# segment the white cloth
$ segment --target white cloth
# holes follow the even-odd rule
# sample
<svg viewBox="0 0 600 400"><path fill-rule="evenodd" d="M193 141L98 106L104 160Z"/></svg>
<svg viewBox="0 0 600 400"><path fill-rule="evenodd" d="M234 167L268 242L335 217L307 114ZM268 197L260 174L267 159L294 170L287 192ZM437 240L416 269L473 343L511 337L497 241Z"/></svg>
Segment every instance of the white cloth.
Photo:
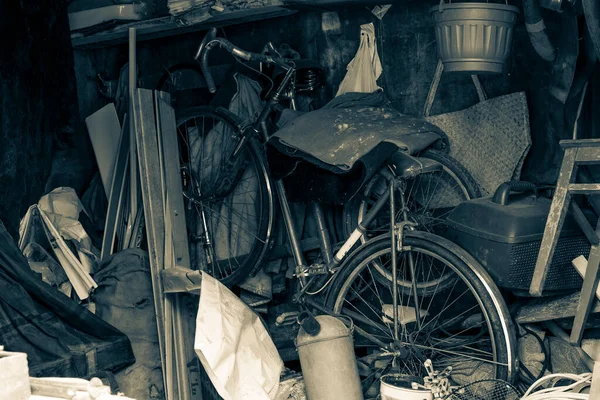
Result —
<svg viewBox="0 0 600 400"><path fill-rule="evenodd" d="M216 279L203 272L199 308L197 316L194 348L203 366L220 396L225 400L267 400L274 399L278 390L283 363L274 344L259 317L234 294Z"/></svg>
<svg viewBox="0 0 600 400"><path fill-rule="evenodd" d="M349 92L354 92L371 93L377 90L381 89L376 82L382 72L382 68L376 45L375 30L373 23L361 25L361 36L359 48L354 58L347 66L347 72L339 87L336 97Z"/></svg>

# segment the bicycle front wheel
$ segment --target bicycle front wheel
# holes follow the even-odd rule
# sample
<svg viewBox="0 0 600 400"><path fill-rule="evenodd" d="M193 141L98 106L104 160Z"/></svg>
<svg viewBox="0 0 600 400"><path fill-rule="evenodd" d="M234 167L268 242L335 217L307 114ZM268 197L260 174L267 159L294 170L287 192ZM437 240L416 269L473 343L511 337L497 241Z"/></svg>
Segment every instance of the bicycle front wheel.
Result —
<svg viewBox="0 0 600 400"><path fill-rule="evenodd" d="M248 276L260 262L267 249L274 217L274 206L269 176L258 144L251 138L235 158L230 157L239 142L239 130L240 122L233 114L210 107L195 107L185 111L178 117L178 132L184 192L186 203L186 217L192 265L206 271L230 287Z"/></svg>
<svg viewBox="0 0 600 400"><path fill-rule="evenodd" d="M389 235L381 236L367 243L353 253L342 267L328 294L327 305L334 313L351 317L355 323L354 339L355 350L366 397L376 397L379 386L378 378L385 373L393 372L426 377L423 362L430 358L436 370L452 367L451 384L462 385L485 379L512 380L515 369L515 345L514 330L506 305L491 278L471 256L452 242L426 232L406 232L402 243L406 251L397 252L397 269L399 279L412 282L409 263L413 262L415 282L429 281L433 270L441 271L452 284L440 286L428 296L415 296L411 288L396 284L398 300L397 313L393 310L393 282L377 272L376 263L390 269L391 251ZM398 316L398 337L394 332L394 317Z"/></svg>

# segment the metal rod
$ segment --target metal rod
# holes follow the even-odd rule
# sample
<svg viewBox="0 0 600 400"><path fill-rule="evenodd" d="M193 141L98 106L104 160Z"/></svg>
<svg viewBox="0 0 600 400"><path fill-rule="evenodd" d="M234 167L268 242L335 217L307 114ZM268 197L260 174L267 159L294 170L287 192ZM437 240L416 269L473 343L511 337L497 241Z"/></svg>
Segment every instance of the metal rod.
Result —
<svg viewBox="0 0 600 400"><path fill-rule="evenodd" d="M276 183L276 188L281 207L282 212L293 256L297 267L307 266L302 253L299 237L298 237L290 207L287 197L284 185L282 180L278 180ZM305 285L305 281L304 277L300 277L301 282Z"/></svg>
<svg viewBox="0 0 600 400"><path fill-rule="evenodd" d="M442 75L444 68L443 62L439 59L436 69L426 100L423 112L423 117L429 117L430 113L438 88Z"/></svg>
<svg viewBox="0 0 600 400"><path fill-rule="evenodd" d="M393 303L393 314L394 336L395 341L399 341L398 312L398 302L397 279L397 253L395 235L395 195L396 183L394 179L389 186L390 213L391 223L390 225L391 229L391 257L392 279Z"/></svg>
<svg viewBox="0 0 600 400"><path fill-rule="evenodd" d="M317 223L318 236L320 241L322 254L327 266L333 261L333 256L329 232L327 228L325 219L323 211L321 205L315 202L311 203L313 214Z"/></svg>
<svg viewBox="0 0 600 400"><path fill-rule="evenodd" d="M408 256L409 267L411 276L413 297L415 304L415 316L417 329L420 330L421 329L420 308L420 304L417 285L414 258L413 252L408 252L407 256ZM408 211L405 200L404 194L402 191L401 196L401 203L403 218L404 221L409 221ZM392 222L394 219L392 217Z"/></svg>
<svg viewBox="0 0 600 400"><path fill-rule="evenodd" d="M370 225L375 219L379 213L383 208L387 202L389 198L389 196L382 195L371 209L365 216L359 225L360 225L365 229L369 228Z"/></svg>
<svg viewBox="0 0 600 400"><path fill-rule="evenodd" d="M129 118L130 147L130 161L129 165L130 169L130 215L127 224L127 230L130 236L138 208L138 172L136 138L134 118ZM129 28L129 49L128 72L129 98L128 107L128 114L133 117L133 105L137 83L136 58L136 28Z"/></svg>
<svg viewBox="0 0 600 400"><path fill-rule="evenodd" d="M108 199L108 207L102 243L100 261L104 260L111 255L113 251L117 228L119 222L122 214L124 195L126 184L126 179L129 157L129 130L127 123L133 119L131 114L126 114L124 118L124 123L121 132L120 142L113 171L111 190Z"/></svg>

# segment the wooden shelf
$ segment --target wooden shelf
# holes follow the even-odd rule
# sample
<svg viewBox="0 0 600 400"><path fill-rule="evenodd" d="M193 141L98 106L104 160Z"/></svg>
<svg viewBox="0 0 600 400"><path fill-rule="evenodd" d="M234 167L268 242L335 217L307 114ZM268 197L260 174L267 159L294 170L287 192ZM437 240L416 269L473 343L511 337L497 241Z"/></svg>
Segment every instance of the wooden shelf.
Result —
<svg viewBox="0 0 600 400"><path fill-rule="evenodd" d="M269 6L259 8L236 11L216 15L199 23L187 25L181 25L176 18L169 16L119 25L109 30L85 36L79 33L71 34L72 44L74 48L106 47L126 42L128 38L128 30L131 26L136 28L138 42L148 40L204 30L214 27L221 27L267 19L291 15L297 12L297 10L276 6Z"/></svg>

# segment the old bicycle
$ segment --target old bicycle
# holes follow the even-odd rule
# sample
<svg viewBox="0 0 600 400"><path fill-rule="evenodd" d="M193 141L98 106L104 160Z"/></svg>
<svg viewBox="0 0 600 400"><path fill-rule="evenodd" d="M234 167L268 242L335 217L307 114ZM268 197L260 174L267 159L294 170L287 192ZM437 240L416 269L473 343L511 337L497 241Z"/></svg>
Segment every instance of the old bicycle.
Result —
<svg viewBox="0 0 600 400"><path fill-rule="evenodd" d="M379 375L392 368L406 374L419 375L423 360L432 359L438 367L453 365L452 379L459 385L488 378L511 380L515 372L514 332L506 305L492 280L477 261L455 244L435 234L435 222L442 219L446 207L432 207L419 191L429 186L436 189L427 194L432 200L440 196L440 184L455 194L458 202L469 198L468 182L456 179L458 171L431 157L416 158L398 151L386 162L376 183L367 188L369 196L363 196L357 212L347 212L357 218L350 227L348 237L335 251L325 229L318 229L322 261L307 265L282 180L272 181L263 148L269 139L268 121L280 101L286 97L295 78L295 66L293 61L270 55L247 52L211 32L205 38L197 53L210 91L216 90L206 59L211 49L218 45L241 60L275 65L286 73L278 86L271 91L261 112L253 122L244 121L223 108L198 107L184 111L178 117L185 196L188 207L188 227L197 266L231 285L241 280L258 267L269 249L277 197L295 264L295 274L300 284L294 298L297 303L320 312L351 317L355 325L355 348L365 394L373 391ZM313 203L312 207L318 227L326 226L320 204Z"/></svg>

